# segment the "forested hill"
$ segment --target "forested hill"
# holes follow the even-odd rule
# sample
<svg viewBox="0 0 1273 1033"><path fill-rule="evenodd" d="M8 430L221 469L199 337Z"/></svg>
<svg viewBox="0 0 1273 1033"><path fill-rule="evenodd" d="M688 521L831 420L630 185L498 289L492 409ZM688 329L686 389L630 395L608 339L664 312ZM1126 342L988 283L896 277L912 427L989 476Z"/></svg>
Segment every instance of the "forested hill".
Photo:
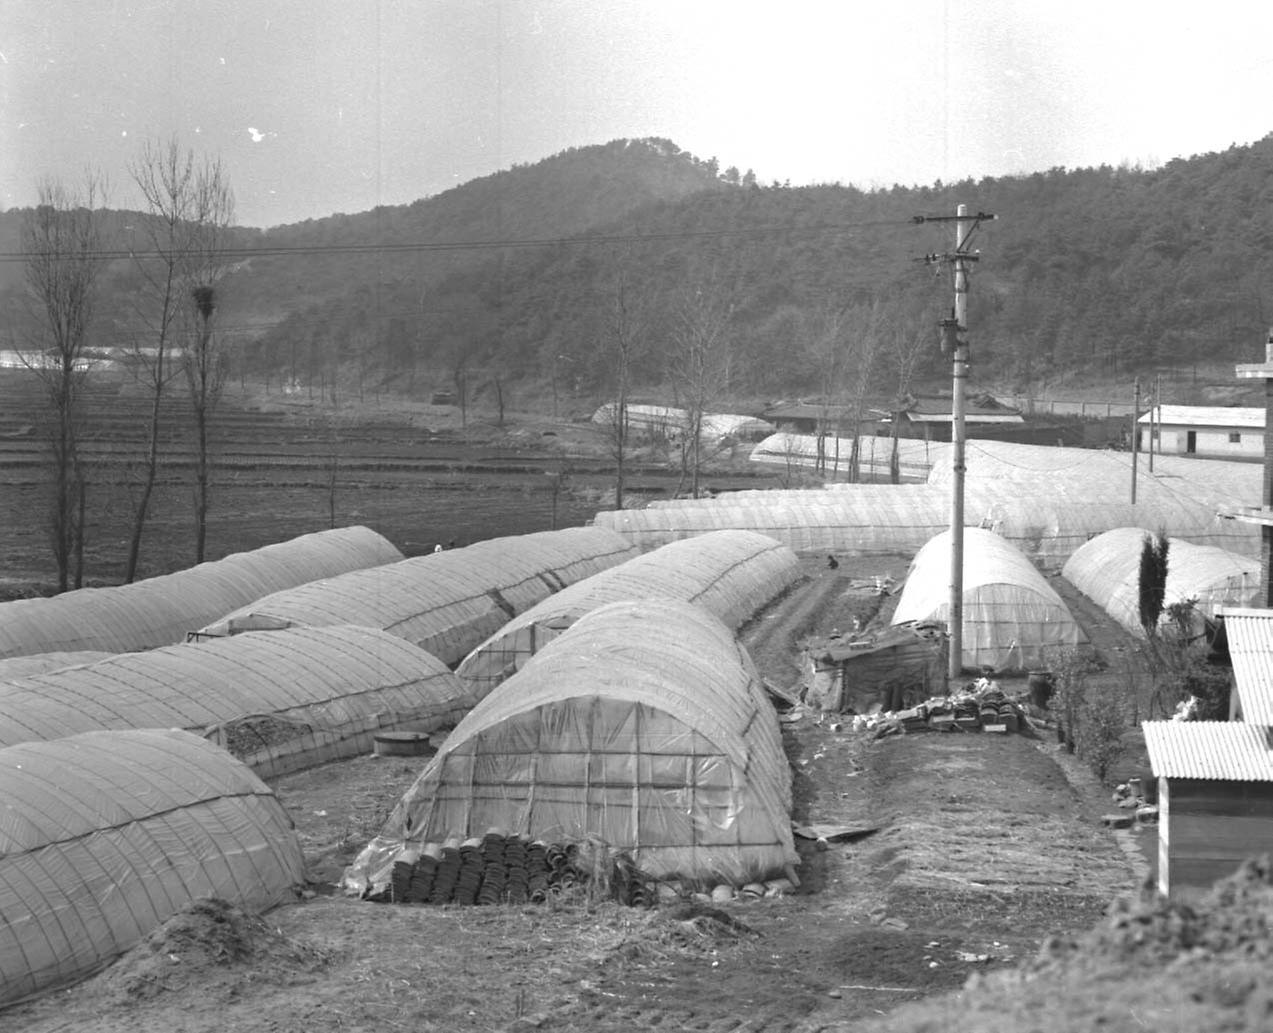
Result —
<svg viewBox="0 0 1273 1033"><path fill-rule="evenodd" d="M270 229L237 231L234 243L250 255L219 287L219 317L250 367L304 382L410 386L525 380L604 393L615 379L615 312L622 307L636 387L675 384L688 333L710 330L721 359L719 386L750 395L843 392L860 383L891 393L909 376L941 372L935 322L951 311L950 267L921 260L952 249L951 222L914 222L916 215L950 216L959 202L998 218L977 228L969 321L976 381L1001 387L1038 385L1078 370L1127 385L1137 371L1209 361L1254 361L1273 318L1273 136L1253 144L1167 163L1156 170L1107 167L871 191L832 185L793 188L720 169L664 140L619 141L578 149L482 178L418 202ZM129 272L116 262L95 334L101 345L123 321L106 317L128 303ZM21 212L0 214L0 240L15 224Z"/></svg>
<svg viewBox="0 0 1273 1033"><path fill-rule="evenodd" d="M458 243L572 237L599 223L617 219L636 206L655 201L671 201L693 193L726 189L712 166L679 149L668 140L616 140L607 144L569 149L535 164L517 165L406 205L379 207L368 212L336 215L266 230L257 241L261 247L289 249L286 255L255 258L226 288L238 308L264 320L354 291L389 283L413 284L417 298L423 289L444 275L481 264L490 254L479 249L452 247Z"/></svg>
<svg viewBox="0 0 1273 1033"><path fill-rule="evenodd" d="M574 148L531 165L518 165L406 205L384 206L357 214L341 214L268 229L235 228L227 244L249 255L218 287L221 325L247 335L258 334L288 315L362 291L377 291L382 284L409 285L417 298L435 280L487 261L489 250L448 247L457 242L550 239L573 236L598 223L613 220L643 203L674 200L691 193L728 190L712 162L701 160L665 140L616 140L607 144ZM143 293L142 276L127 259L111 263L98 304L93 344L105 347L138 337L135 296ZM137 211L111 210L100 222L103 248L125 252L143 240ZM23 281L21 261L0 262L0 304L11 323ZM11 255L21 251L21 225L28 212L15 208L0 214L0 251Z"/></svg>
<svg viewBox="0 0 1273 1033"><path fill-rule="evenodd" d="M998 216L978 229L969 321L977 371L1000 382L1032 383L1078 369L1129 381L1136 370L1196 361L1259 359L1266 328L1273 319L1273 141L1272 137L1219 153L1174 160L1155 170L1105 167L868 192L834 185L795 188L722 182L724 189L646 198L619 217L594 221L576 243L475 252L482 260L420 291L420 282L401 267L375 284L362 280L277 327L260 341L255 361L290 370L303 381L318 366L383 375L413 369L548 379L566 368L587 386L603 390L614 363L604 343L619 281L647 315L638 375L650 383L666 378L687 291L727 307L731 388L760 392L825 387L827 328L833 324L851 352L866 336L876 338L875 379L896 378L897 354L923 335L920 372L939 363L934 322L950 311L950 271L915 259L953 246L951 223L914 224L915 215L951 215L957 203ZM495 237L509 240L534 234L506 192ZM446 224L446 238L491 239L490 219L467 230L459 220ZM578 182L569 153L553 167ZM412 231L399 226L393 240L411 241Z"/></svg>

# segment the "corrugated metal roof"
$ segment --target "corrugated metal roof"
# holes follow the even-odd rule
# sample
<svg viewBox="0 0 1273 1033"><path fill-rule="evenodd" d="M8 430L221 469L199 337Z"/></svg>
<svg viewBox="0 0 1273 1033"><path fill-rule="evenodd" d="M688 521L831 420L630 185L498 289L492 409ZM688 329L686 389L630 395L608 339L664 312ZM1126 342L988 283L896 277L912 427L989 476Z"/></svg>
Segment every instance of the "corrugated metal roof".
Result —
<svg viewBox="0 0 1273 1033"><path fill-rule="evenodd" d="M1256 724L1273 725L1273 609L1224 607L1216 611L1223 617L1235 683L1244 721Z"/></svg>
<svg viewBox="0 0 1273 1033"><path fill-rule="evenodd" d="M1252 407L1197 406L1162 405L1139 417L1138 423L1148 425L1151 421L1160 425L1206 426L1263 429L1265 422L1264 408Z"/></svg>
<svg viewBox="0 0 1273 1033"><path fill-rule="evenodd" d="M1267 726L1238 722L1202 722L1146 721L1142 723L1152 772L1159 777L1247 781L1273 781L1273 752L1270 748L1270 730Z"/></svg>

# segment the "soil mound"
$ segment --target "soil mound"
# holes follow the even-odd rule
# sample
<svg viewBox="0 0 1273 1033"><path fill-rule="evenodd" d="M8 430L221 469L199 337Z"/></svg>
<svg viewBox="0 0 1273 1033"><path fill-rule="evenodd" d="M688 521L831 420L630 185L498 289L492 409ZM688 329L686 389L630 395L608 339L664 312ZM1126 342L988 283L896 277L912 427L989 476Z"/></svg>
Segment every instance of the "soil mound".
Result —
<svg viewBox="0 0 1273 1033"><path fill-rule="evenodd" d="M219 981L231 986L250 971L252 982L293 983L323 969L334 959L334 952L319 945L284 936L262 917L249 914L223 900L210 898L195 901L166 921L100 976L100 989L113 1000L143 1000L194 986L208 986Z"/></svg>

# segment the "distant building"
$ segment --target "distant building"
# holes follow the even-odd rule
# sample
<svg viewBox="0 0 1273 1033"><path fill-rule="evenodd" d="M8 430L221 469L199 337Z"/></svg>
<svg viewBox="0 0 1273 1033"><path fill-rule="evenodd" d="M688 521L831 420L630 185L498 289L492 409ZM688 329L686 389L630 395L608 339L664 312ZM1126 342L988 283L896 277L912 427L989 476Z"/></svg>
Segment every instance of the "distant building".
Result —
<svg viewBox="0 0 1273 1033"><path fill-rule="evenodd" d="M901 401L897 410L891 417L900 420L899 436L942 441L952 441L953 399L943 396L917 396L908 394ZM1004 404L990 394L985 393L965 399L964 418L967 436L1017 441L1027 440L1016 432L1026 423L1019 409Z"/></svg>
<svg viewBox="0 0 1273 1033"><path fill-rule="evenodd" d="M855 406L796 401L780 403L769 408L760 414L761 418L781 431L800 434L815 434L823 432L836 436L853 436L859 433L866 434L874 433L877 423L872 414L861 421L862 426L858 426Z"/></svg>
<svg viewBox="0 0 1273 1033"><path fill-rule="evenodd" d="M1160 405L1139 417L1137 422L1138 446L1141 451L1149 451L1152 443L1154 452L1170 455L1191 455L1208 458L1261 460L1264 454L1265 413L1263 408Z"/></svg>

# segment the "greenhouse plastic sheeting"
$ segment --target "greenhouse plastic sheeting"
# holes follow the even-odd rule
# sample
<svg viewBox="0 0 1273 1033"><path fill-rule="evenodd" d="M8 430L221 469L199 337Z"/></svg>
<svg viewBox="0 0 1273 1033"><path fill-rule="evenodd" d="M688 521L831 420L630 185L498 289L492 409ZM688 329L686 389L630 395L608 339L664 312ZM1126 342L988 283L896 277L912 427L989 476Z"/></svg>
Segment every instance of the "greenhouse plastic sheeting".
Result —
<svg viewBox="0 0 1273 1033"><path fill-rule="evenodd" d="M656 435L677 437L689 427L690 413L686 409L650 405L628 404L626 408L628 428L632 433L643 436ZM773 429L773 425L756 417L740 414L703 413L701 417L701 438L715 440L727 438L750 439L769 434ZM605 426L614 426L617 403L605 403L594 412L591 422Z"/></svg>
<svg viewBox="0 0 1273 1033"><path fill-rule="evenodd" d="M966 444L966 482L983 481L1001 483L1019 482L1028 486L1071 481L1090 493L1130 501L1133 459L1137 462L1137 502L1183 498L1215 509L1256 504L1262 491L1262 466L1257 463L1199 459L1180 456L1154 456L1153 471L1143 451L1137 458L1127 451L1058 447L970 439ZM934 465L928 476L928 483L949 484L954 476L951 462L945 461Z"/></svg>
<svg viewBox="0 0 1273 1033"><path fill-rule="evenodd" d="M586 613L614 601L660 597L679 599L700 605L734 630L800 577L800 562L791 550L774 539L755 532L730 530L715 532L670 544L626 562L568 587L521 614L473 650L457 668L457 673L480 697L521 667L527 659Z"/></svg>
<svg viewBox="0 0 1273 1033"><path fill-rule="evenodd" d="M85 650L75 651L53 652L11 657L0 659L0 683L61 668L85 664L108 658L116 654L110 652Z"/></svg>
<svg viewBox="0 0 1273 1033"><path fill-rule="evenodd" d="M317 627L335 624L356 624L380 628L414 643L451 666L457 663L472 649L510 619L560 589L636 555L630 542L610 530L577 528L485 540L463 548L439 552L307 584L257 600L199 631L200 636L226 635L263 620L273 624Z"/></svg>
<svg viewBox="0 0 1273 1033"><path fill-rule="evenodd" d="M224 745L263 776L273 776L371 749L375 731L409 727L426 731L455 724L475 702L464 685L442 662L402 639L372 628L338 627L261 632L110 657L95 663L52 671L0 684L0 747L98 729L177 727L200 733Z"/></svg>
<svg viewBox="0 0 1273 1033"><path fill-rule="evenodd" d="M913 553L938 532L949 527L950 487L943 484L854 484L818 489L731 493L715 499L666 500L648 509L598 512L593 524L616 530L644 549L719 528L751 529L772 536L804 555L822 552L849 554ZM1101 532L1149 517L1170 534L1244 555L1259 555L1258 527L1219 517L1214 507L1159 490L1134 505L1120 491L1080 478L1036 479L1026 480L972 478L965 487L965 525L993 530L1045 567L1057 570L1080 545Z"/></svg>
<svg viewBox="0 0 1273 1033"><path fill-rule="evenodd" d="M833 553L850 554L911 554L949 523L949 494L924 484L904 485L856 485L854 492L811 492L808 498L757 499L754 503L732 504L729 499L715 500L717 504L677 506L655 509L604 511L596 513L593 524L615 530L646 550L683 538L725 529L750 530L775 538L799 554Z"/></svg>
<svg viewBox="0 0 1273 1033"><path fill-rule="evenodd" d="M850 469L853 445L853 438L824 437L819 444L819 436L780 432L764 439L755 446L749 458L754 462L780 467L795 472L818 471L827 476L847 475ZM935 465L949 461L952 446L948 443L901 437L896 442L899 478L904 483L925 482ZM891 437L864 435L860 440L858 463L859 482L890 482L894 443Z"/></svg>
<svg viewBox="0 0 1273 1033"><path fill-rule="evenodd" d="M1047 650L1077 646L1083 637L1064 602L1025 556L1007 541L992 532L976 528L964 528L962 667L976 669L987 666L997 670L1021 670L1047 664ZM896 625L924 621L949 622L951 553L950 532L943 532L923 547L915 557L891 622Z"/></svg>
<svg viewBox="0 0 1273 1033"><path fill-rule="evenodd" d="M1168 563L1162 623L1170 621L1165 607L1191 599L1196 600L1195 612L1202 617L1213 619L1218 606L1246 607L1259 604L1261 574L1259 561L1221 549L1196 545L1178 538L1168 538ZM1063 576L1128 630L1143 636L1139 610L1140 561L1144 542L1154 534L1140 527L1124 527L1108 531L1087 542L1072 555L1063 568ZM1201 632L1200 625L1191 630Z"/></svg>
<svg viewBox="0 0 1273 1033"><path fill-rule="evenodd" d="M187 733L169 730L94 733L0 749L0 902L0 1003L8 1003L90 974L139 942L186 905L199 898L216 897L254 913L289 900L304 876L304 858L290 819L268 786L223 750Z"/></svg>
<svg viewBox="0 0 1273 1033"><path fill-rule="evenodd" d="M0 658L68 650L93 650L118 653L180 643L188 631L203 625L230 610L281 589L352 570L401 560L403 555L382 536L365 527L353 526L310 534L248 552L235 554L185 570L116 587L79 589L51 597L0 602Z"/></svg>
<svg viewBox="0 0 1273 1033"><path fill-rule="evenodd" d="M346 872L345 887L352 892L383 886L400 848L483 834L490 828L556 843L596 837L615 850L629 852L637 866L652 877L703 885L748 883L781 873L797 863L790 826L791 780L778 722L749 657L722 623L699 607L671 599L613 603L591 612L530 659L521 670L497 687L462 721L395 808L382 831Z"/></svg>

